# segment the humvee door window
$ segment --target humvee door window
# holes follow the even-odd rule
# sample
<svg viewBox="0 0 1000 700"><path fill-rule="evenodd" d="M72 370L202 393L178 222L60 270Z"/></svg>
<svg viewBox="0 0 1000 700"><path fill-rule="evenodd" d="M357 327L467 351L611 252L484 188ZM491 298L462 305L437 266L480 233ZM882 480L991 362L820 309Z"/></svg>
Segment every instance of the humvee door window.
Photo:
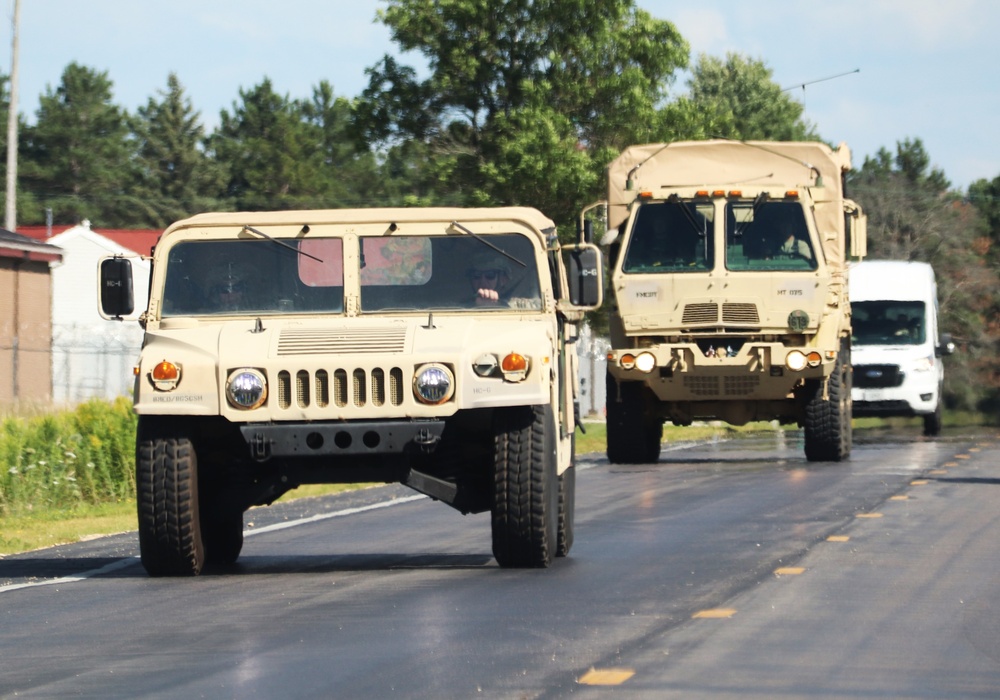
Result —
<svg viewBox="0 0 1000 700"><path fill-rule="evenodd" d="M624 273L644 273L705 271L711 269L713 262L713 249L712 230L713 210L710 204L703 205L677 200L644 204L639 208L623 260L622 269Z"/></svg>
<svg viewBox="0 0 1000 700"><path fill-rule="evenodd" d="M220 241L183 241L169 251L162 303L163 317L202 315L254 315L287 313L296 311L338 313L343 311L342 243L338 238L318 241L309 252L320 260L298 254L297 242L290 242L290 247L276 246L272 240L235 239Z"/></svg>
<svg viewBox="0 0 1000 700"><path fill-rule="evenodd" d="M811 243L803 209L799 203L795 202L759 200L755 202L727 202L726 207L726 269L737 271L762 271L815 270L817 266L816 257Z"/></svg>

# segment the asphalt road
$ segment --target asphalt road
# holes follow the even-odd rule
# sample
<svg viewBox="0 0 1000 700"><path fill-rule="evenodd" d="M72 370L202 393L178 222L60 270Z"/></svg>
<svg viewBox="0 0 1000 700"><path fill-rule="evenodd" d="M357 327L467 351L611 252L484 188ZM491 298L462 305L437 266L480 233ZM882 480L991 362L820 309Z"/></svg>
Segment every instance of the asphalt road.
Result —
<svg viewBox="0 0 1000 700"><path fill-rule="evenodd" d="M576 542L570 555L546 570L501 570L490 557L489 515L465 516L401 487L391 486L252 510L247 516L247 541L237 567L189 579L150 579L139 566L134 532L0 559L0 698L606 698L1000 698L1000 442L996 431L946 431L942 438L927 440L914 433L859 433L849 463L808 464L797 431L710 443L665 444L660 465L611 466L598 454L579 458Z"/></svg>

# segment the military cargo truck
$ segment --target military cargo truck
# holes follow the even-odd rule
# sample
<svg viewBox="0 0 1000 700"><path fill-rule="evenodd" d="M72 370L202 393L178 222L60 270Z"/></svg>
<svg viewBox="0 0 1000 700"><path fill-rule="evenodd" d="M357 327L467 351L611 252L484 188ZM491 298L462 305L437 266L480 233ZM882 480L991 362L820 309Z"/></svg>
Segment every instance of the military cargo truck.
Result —
<svg viewBox="0 0 1000 700"><path fill-rule="evenodd" d="M851 447L851 323L846 262L865 253L865 218L859 206L844 196L843 174L850 168L850 152L844 144L835 150L819 143L714 141L640 145L628 148L609 165L606 236L615 308L611 311L607 380L608 458L615 463L657 462L664 421L686 426L697 420L720 420L736 425L765 419L804 427L805 454L809 460L838 461L848 457ZM587 224L598 205L590 205L580 217Z"/></svg>
<svg viewBox="0 0 1000 700"><path fill-rule="evenodd" d="M569 552L572 543L575 482L573 452L577 397L576 328L584 313L601 305L601 253L591 242L560 247L553 222L531 208L416 208L200 214L172 225L161 236L153 254L148 308L137 318L146 330L135 376L134 409L139 414L136 453L139 535L142 564L153 576L196 575L208 564L232 564L243 545L243 514L250 506L268 504L297 485L315 483L399 482L465 513L491 512L493 554L502 567L540 567ZM125 258L101 261L101 311L107 319L133 315L131 263Z"/></svg>

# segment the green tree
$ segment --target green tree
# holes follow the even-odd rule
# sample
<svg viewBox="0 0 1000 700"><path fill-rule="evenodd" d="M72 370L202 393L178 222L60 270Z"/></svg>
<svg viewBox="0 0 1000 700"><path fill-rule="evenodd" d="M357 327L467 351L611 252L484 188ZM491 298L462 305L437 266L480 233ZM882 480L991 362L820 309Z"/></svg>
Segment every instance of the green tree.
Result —
<svg viewBox="0 0 1000 700"><path fill-rule="evenodd" d="M999 335L994 321L999 299L997 291L1000 287L996 268L988 265L980 242L987 230L981 214L948 189L949 184L942 170L930 167L930 158L919 139L907 139L898 143L894 154L884 148L848 178L849 194L861 204L868 217L869 257L875 259L917 260L931 263L937 274L943 332L952 332L960 348L958 357L949 361L945 393L949 406L974 410L992 397L1000 369L997 353Z"/></svg>
<svg viewBox="0 0 1000 700"><path fill-rule="evenodd" d="M75 63L68 64L57 89L48 88L41 97L35 126L25 129L23 168L19 164L19 175L26 189L32 192L41 207L52 208L55 220L78 221L87 218L103 226L128 226L145 224L142 209L134 195L133 183L137 180L134 144L131 138L127 113L112 103L112 83L105 72L99 72ZM24 223L42 223L38 219Z"/></svg>
<svg viewBox="0 0 1000 700"><path fill-rule="evenodd" d="M724 59L702 54L693 70L689 84L690 92L665 109L661 119L664 141L679 139L724 138L749 140L802 141L819 139L814 127L803 119L804 107L772 80L773 73L764 62L730 52Z"/></svg>
<svg viewBox="0 0 1000 700"><path fill-rule="evenodd" d="M322 186L313 176L318 161L317 144L305 122L299 105L274 91L271 81L265 78L261 84L249 90L240 90L241 103L233 103L232 113L222 110L220 127L209 139L210 152L224 170L224 194L237 210L256 210L296 208L314 201Z"/></svg>
<svg viewBox="0 0 1000 700"><path fill-rule="evenodd" d="M566 213L594 195L602 168L621 147L646 137L677 70L687 65L688 46L671 23L653 18L627 0L393 0L378 15L402 50L419 52L427 61L430 76L419 82L415 70L388 56L368 71L370 81L356 109L356 123L368 143L393 145L413 138L427 145L425 168L435 176L416 178L424 192L469 203L534 205L566 224L573 218Z"/></svg>
<svg viewBox="0 0 1000 700"><path fill-rule="evenodd" d="M215 195L222 190L221 171L204 151L205 132L176 75L169 74L166 91L160 91L160 100L150 98L145 106L139 108L132 124L137 144L139 173L137 193L145 218L149 225L163 228L171 222L198 212L219 208L219 202Z"/></svg>

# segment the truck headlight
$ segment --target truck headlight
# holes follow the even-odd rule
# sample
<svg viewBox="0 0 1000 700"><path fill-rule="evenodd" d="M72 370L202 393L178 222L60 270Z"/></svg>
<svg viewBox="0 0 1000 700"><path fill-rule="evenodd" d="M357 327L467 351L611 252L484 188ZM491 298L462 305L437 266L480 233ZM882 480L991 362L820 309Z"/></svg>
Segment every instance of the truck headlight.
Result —
<svg viewBox="0 0 1000 700"><path fill-rule="evenodd" d="M443 365L437 364L428 364L417 369L413 379L413 392L418 401L432 405L439 405L449 400L454 392L454 377L451 371Z"/></svg>
<svg viewBox="0 0 1000 700"><path fill-rule="evenodd" d="M232 371L227 378L226 387L226 395L229 402L234 408L249 410L261 406L267 398L267 384L265 376L259 370L247 368L241 368Z"/></svg>
<svg viewBox="0 0 1000 700"><path fill-rule="evenodd" d="M635 369L647 373L651 372L655 367L656 363L654 355L648 352L641 352L635 359Z"/></svg>
<svg viewBox="0 0 1000 700"><path fill-rule="evenodd" d="M787 368L793 371L800 371L806 367L808 361L806 355L797 350L795 350L788 353L786 357L785 364Z"/></svg>

